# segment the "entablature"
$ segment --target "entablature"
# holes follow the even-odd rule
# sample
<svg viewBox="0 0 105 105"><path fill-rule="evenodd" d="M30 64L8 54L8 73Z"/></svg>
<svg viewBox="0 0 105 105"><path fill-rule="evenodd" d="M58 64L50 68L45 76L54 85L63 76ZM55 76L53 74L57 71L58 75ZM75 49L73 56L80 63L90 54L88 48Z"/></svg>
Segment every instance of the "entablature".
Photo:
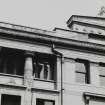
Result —
<svg viewBox="0 0 105 105"><path fill-rule="evenodd" d="M9 40L20 41L18 42L22 41L26 43L28 42L29 43L33 43L33 44L37 42L37 43L46 44L49 46L52 46L52 44L55 44L61 47L68 48L73 48L79 50L91 51L96 52L104 53L105 49L105 45L103 45L99 44L86 41L84 41L76 40L64 37L60 37L57 32L41 30L32 28L32 30L34 31L25 30L25 27L21 26L16 26L18 27L22 27L22 30L21 28L19 29L15 27L15 24L13 28L3 25L5 26L1 26L0 24L0 35L1 39L3 38ZM26 29L28 29L29 29L29 26L28 28L26 26ZM74 32L69 33L72 34L74 34ZM30 30L31 30L31 28L30 28Z"/></svg>

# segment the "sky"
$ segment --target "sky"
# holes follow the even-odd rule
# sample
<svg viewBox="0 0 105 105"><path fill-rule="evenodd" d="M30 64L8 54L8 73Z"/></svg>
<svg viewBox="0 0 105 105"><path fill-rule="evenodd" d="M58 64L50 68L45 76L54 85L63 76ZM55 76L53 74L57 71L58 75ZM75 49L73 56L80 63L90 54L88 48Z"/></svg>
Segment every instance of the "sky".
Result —
<svg viewBox="0 0 105 105"><path fill-rule="evenodd" d="M3 22L7 22L15 24L27 26L31 27L36 28L47 30L52 30L56 27L67 29L66 21L70 18L71 15L78 15L93 16L97 16L98 13L101 7L105 5L105 0L0 0L0 21Z"/></svg>

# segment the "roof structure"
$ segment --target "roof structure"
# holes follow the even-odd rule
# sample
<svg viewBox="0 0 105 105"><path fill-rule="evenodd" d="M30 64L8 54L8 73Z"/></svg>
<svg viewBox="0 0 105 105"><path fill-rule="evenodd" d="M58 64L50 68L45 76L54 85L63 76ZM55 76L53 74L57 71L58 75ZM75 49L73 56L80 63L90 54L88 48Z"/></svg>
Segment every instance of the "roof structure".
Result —
<svg viewBox="0 0 105 105"><path fill-rule="evenodd" d="M70 27L72 24L72 22L77 22L86 23L92 25L98 26L105 27L105 18L104 17L100 17L86 16L76 15L72 15L67 22L68 27Z"/></svg>

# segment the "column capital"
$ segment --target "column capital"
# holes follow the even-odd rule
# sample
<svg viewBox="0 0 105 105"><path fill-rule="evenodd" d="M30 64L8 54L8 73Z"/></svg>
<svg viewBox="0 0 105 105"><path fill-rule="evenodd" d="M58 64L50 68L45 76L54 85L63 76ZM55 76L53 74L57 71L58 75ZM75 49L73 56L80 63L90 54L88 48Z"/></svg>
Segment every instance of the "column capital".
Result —
<svg viewBox="0 0 105 105"><path fill-rule="evenodd" d="M24 55L26 56L24 57L34 57L35 53L31 51L25 51Z"/></svg>

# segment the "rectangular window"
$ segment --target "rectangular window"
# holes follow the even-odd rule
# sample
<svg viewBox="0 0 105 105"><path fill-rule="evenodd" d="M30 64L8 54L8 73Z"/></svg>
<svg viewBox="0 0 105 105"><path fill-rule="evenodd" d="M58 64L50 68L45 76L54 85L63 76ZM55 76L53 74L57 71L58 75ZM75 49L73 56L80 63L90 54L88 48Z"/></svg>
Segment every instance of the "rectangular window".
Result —
<svg viewBox="0 0 105 105"><path fill-rule="evenodd" d="M85 92L84 95L84 99L85 105L105 105L105 96L102 94L91 93L89 92Z"/></svg>
<svg viewBox="0 0 105 105"><path fill-rule="evenodd" d="M52 100L40 99L38 98L36 101L36 105L55 105L55 102Z"/></svg>
<svg viewBox="0 0 105 105"><path fill-rule="evenodd" d="M6 48L1 48L0 55L0 73L3 73L10 74L23 76L24 74L24 52L16 49Z"/></svg>
<svg viewBox="0 0 105 105"><path fill-rule="evenodd" d="M51 55L43 54L36 54L36 56L34 60L34 66L33 64L34 68L34 69L33 73L34 77L42 80L54 80L55 78L54 72L55 73L56 60L55 56Z"/></svg>
<svg viewBox="0 0 105 105"><path fill-rule="evenodd" d="M105 105L105 101L101 100L90 100L89 103L89 105Z"/></svg>
<svg viewBox="0 0 105 105"><path fill-rule="evenodd" d="M89 67L89 61L81 59L76 59L76 66L75 70L76 74L76 82L82 83L86 84L85 83L89 84L90 82L90 72L89 74L90 70L89 72L90 65Z"/></svg>
<svg viewBox="0 0 105 105"><path fill-rule="evenodd" d="M100 66L99 74L100 80L100 85L105 86L105 63L101 63L99 64Z"/></svg>
<svg viewBox="0 0 105 105"><path fill-rule="evenodd" d="M21 97L20 96L10 95L2 94L1 99L1 105L21 105Z"/></svg>

